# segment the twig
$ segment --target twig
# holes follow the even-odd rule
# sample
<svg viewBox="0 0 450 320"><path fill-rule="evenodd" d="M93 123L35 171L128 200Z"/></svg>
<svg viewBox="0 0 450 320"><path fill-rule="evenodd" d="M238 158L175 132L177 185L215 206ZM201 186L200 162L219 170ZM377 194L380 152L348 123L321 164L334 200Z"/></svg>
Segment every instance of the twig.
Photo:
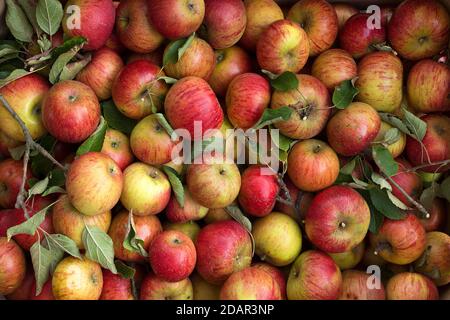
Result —
<svg viewBox="0 0 450 320"><path fill-rule="evenodd" d="M410 172L414 172L423 168L429 167L432 166L444 166L448 164L450 164L450 159L445 160L432 163L423 164L418 166L407 169L398 173Z"/></svg>
<svg viewBox="0 0 450 320"><path fill-rule="evenodd" d="M295 210L295 204L294 204L290 195L290 193L284 181L283 180L281 175L279 174L277 177L278 183L280 187L280 194L282 194L282 197L281 195L277 196L277 201L291 207Z"/></svg>

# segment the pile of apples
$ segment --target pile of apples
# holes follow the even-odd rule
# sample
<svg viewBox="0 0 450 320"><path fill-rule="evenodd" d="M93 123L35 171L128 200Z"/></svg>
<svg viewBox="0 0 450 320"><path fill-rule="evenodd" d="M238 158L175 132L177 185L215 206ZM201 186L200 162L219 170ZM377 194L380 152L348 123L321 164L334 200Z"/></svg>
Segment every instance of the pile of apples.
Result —
<svg viewBox="0 0 450 320"><path fill-rule="evenodd" d="M255 299L259 300L304 299L450 299L450 205L448 201L450 157L450 83L449 54L450 20L448 9L438 0L406 0L395 6L382 6L378 15L348 4L315 0L285 1L261 0L61 0L64 12L58 31L50 35L48 52L55 52L74 39L84 39L80 50L66 61L66 65L57 75L55 65L26 73L1 85L0 94L28 128L31 137L45 148L64 168L33 151L24 175L23 146L27 139L16 118L0 102L0 269L0 294L9 299L180 299ZM194 121L202 122L204 139L208 129L253 129L266 114L284 107L291 110L290 116L273 120L269 125L290 142L278 172L267 173L265 164L240 164L225 162L217 153L201 163L181 164L173 161L173 152L182 142L171 138L171 130L183 129L194 136ZM23 182L27 191L26 210L15 205ZM397 172L391 175L377 152L392 160ZM25 51L44 55L34 38ZM79 8L79 28L68 27ZM344 92L351 100L341 106L336 100ZM84 65L69 78L68 74L84 60ZM426 126L422 136L412 129ZM6 2L11 14L14 1Z"/></svg>

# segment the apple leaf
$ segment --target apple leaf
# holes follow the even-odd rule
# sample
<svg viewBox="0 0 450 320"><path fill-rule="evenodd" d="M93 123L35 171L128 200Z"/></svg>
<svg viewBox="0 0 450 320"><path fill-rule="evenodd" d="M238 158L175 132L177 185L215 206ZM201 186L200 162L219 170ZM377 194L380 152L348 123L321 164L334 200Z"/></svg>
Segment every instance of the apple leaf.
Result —
<svg viewBox="0 0 450 320"><path fill-rule="evenodd" d="M76 47L82 47L83 44L86 43L87 39L83 37L79 36L76 36L65 40L63 44L53 49L52 54L51 53L52 58L56 58L62 54L67 52L73 48Z"/></svg>
<svg viewBox="0 0 450 320"><path fill-rule="evenodd" d="M230 216L247 230L252 242L252 256L254 256L255 250L255 241L252 232L252 224L250 220L244 215L238 206L234 205L231 205L227 207L226 206L225 210Z"/></svg>
<svg viewBox="0 0 450 320"><path fill-rule="evenodd" d="M356 77L354 79L342 81L340 85L336 87L333 93L332 100L334 106L339 109L344 109L350 105L355 97L358 95L359 91L355 86Z"/></svg>
<svg viewBox="0 0 450 320"><path fill-rule="evenodd" d="M111 100L101 103L102 108L104 117L109 127L120 131L128 135L130 135L137 123L137 121L129 118L123 115L117 108L112 100Z"/></svg>
<svg viewBox="0 0 450 320"><path fill-rule="evenodd" d="M378 173L374 172L372 172L371 177L372 181L376 184L382 189L386 189L390 191L392 191L392 187L388 181L382 176Z"/></svg>
<svg viewBox="0 0 450 320"><path fill-rule="evenodd" d="M25 153L26 147L25 145L20 145L20 146L13 148L9 148L8 150L12 158L17 161L21 159Z"/></svg>
<svg viewBox="0 0 450 320"><path fill-rule="evenodd" d="M273 143L282 151L288 152L297 141L286 136L280 133L278 133L278 139L272 139ZM271 136L272 138L272 130L280 130L273 128L272 125L270 128Z"/></svg>
<svg viewBox="0 0 450 320"><path fill-rule="evenodd" d="M1 44L0 45L0 58L4 57L5 56L13 54L16 54L20 52L20 49L14 44L7 43L3 43Z"/></svg>
<svg viewBox="0 0 450 320"><path fill-rule="evenodd" d="M33 28L26 15L23 10L17 2L13 0L6 0L7 11L6 12L6 24L12 35L18 40L24 42L31 42L34 33Z"/></svg>
<svg viewBox="0 0 450 320"><path fill-rule="evenodd" d="M178 81L177 79L166 76L161 76L157 78L157 81L161 80L165 82L167 84L174 84Z"/></svg>
<svg viewBox="0 0 450 320"><path fill-rule="evenodd" d="M42 195L44 197L49 196L47 195L56 194L56 193L63 194L67 192L62 188L58 186L51 186L53 187L49 187Z"/></svg>
<svg viewBox="0 0 450 320"><path fill-rule="evenodd" d="M50 274L59 261L63 258L63 252L60 250L51 250L45 247L37 240L30 249L31 258L34 271L35 275L36 285L36 296L40 294L43 286L48 279Z"/></svg>
<svg viewBox="0 0 450 320"><path fill-rule="evenodd" d="M289 120L293 111L294 110L287 106L285 106L275 109L266 109L263 114L259 120L255 125L253 128L256 129L260 129L280 121L285 121Z"/></svg>
<svg viewBox="0 0 450 320"><path fill-rule="evenodd" d="M383 190L375 185L374 187L369 188L369 192L372 205L380 212L386 217L392 220L400 220L405 218L406 214L399 209L396 205L392 203L388 195L386 190Z"/></svg>
<svg viewBox="0 0 450 320"><path fill-rule="evenodd" d="M31 157L31 167L34 177L46 177L54 167L54 163L40 153L36 155ZM53 153L53 150L57 142L55 138L48 134L47 134L38 141L41 146L51 154Z"/></svg>
<svg viewBox="0 0 450 320"><path fill-rule="evenodd" d="M144 246L144 241L141 239L137 237L136 230L133 217L132 210L129 212L129 216L127 226L126 234L122 246L127 250L138 253L144 257L148 257L148 254L143 246Z"/></svg>
<svg viewBox="0 0 450 320"><path fill-rule="evenodd" d="M37 42L39 46L42 51L46 51L51 49L52 45L51 41L45 36L43 36L43 37L37 40ZM51 54L49 57L51 58Z"/></svg>
<svg viewBox="0 0 450 320"><path fill-rule="evenodd" d="M49 178L47 177L42 180L36 182L28 191L28 199L34 195L39 195L43 193L44 193L48 186L49 182Z"/></svg>
<svg viewBox="0 0 450 320"><path fill-rule="evenodd" d="M298 88L299 82L299 81L296 75L292 72L287 71L273 79L270 79L270 83L272 87L276 90L285 92L286 91L294 90Z"/></svg>
<svg viewBox="0 0 450 320"><path fill-rule="evenodd" d="M51 36L57 32L59 28L64 14L62 4L57 0L39 0L37 4L36 11L36 19L39 26L44 32Z"/></svg>
<svg viewBox="0 0 450 320"><path fill-rule="evenodd" d="M369 231L374 234L377 234L379 229L381 226L384 220L384 215L377 210L372 204L370 196L369 191L365 190L357 190L360 194L365 200L370 210L371 216L370 215Z"/></svg>
<svg viewBox="0 0 450 320"><path fill-rule="evenodd" d="M440 186L439 191L438 193L440 197L445 198L449 203L450 201L450 176L443 180Z"/></svg>
<svg viewBox="0 0 450 320"><path fill-rule="evenodd" d="M169 123L165 117L162 113L156 113L153 115L155 115L159 123L166 131L169 135L170 136L172 137L173 133L174 135L174 130Z"/></svg>
<svg viewBox="0 0 450 320"><path fill-rule="evenodd" d="M382 142L386 147L395 143L401 138L401 134L398 128L391 128L385 133L383 142Z"/></svg>
<svg viewBox="0 0 450 320"><path fill-rule="evenodd" d="M60 234L44 234L46 241L52 246L56 247L74 257L80 259L82 259L81 255L77 246L75 242L70 238L64 235Z"/></svg>
<svg viewBox="0 0 450 320"><path fill-rule="evenodd" d="M29 72L23 69L15 69L6 77L0 80L0 88L1 88L16 80L32 73L33 72Z"/></svg>
<svg viewBox="0 0 450 320"><path fill-rule="evenodd" d="M403 108L404 114L404 118L403 120L390 113L379 113L382 120L388 123L402 132L419 141L422 141L426 133L427 129L427 124L422 120L407 110Z"/></svg>
<svg viewBox="0 0 450 320"><path fill-rule="evenodd" d="M117 274L117 270L114 263L114 251L113 242L111 238L103 231L97 227L93 226L85 225L82 235L82 239L86 252L86 257L91 260L99 263L104 269L109 269L112 273Z"/></svg>
<svg viewBox="0 0 450 320"><path fill-rule="evenodd" d="M136 271L135 269L129 266L125 263L119 260L115 260L115 265L119 275L123 278L128 279L133 279L135 275Z"/></svg>
<svg viewBox="0 0 450 320"><path fill-rule="evenodd" d="M18 3L23 10L28 19L38 36L38 37L42 34L42 30L39 26L37 20L36 14L37 6L37 0L17 0Z"/></svg>
<svg viewBox="0 0 450 320"><path fill-rule="evenodd" d="M184 207L185 200L184 195L184 188L181 179L176 170L168 166L163 165L162 168L164 172L167 176L172 187L172 189L178 202L182 209Z"/></svg>
<svg viewBox="0 0 450 320"><path fill-rule="evenodd" d="M411 209L407 206L399 199L392 193L392 191L387 190L387 194L389 198L390 201L396 206L400 209L403 210L407 210Z"/></svg>
<svg viewBox="0 0 450 320"><path fill-rule="evenodd" d="M381 145L374 145L372 148L372 156L375 162L381 171L385 174L389 176L391 176L397 173L399 168L397 163L392 156L392 155L387 148Z"/></svg>
<svg viewBox="0 0 450 320"><path fill-rule="evenodd" d="M88 53L83 59L73 62L69 63L63 67L63 68L59 77L60 82L61 81L66 80L70 80L74 79L79 72L91 61L92 56Z"/></svg>
<svg viewBox="0 0 450 320"><path fill-rule="evenodd" d="M63 71L64 67L74 58L80 49L82 47L78 46L74 47L68 51L58 56L58 57L53 64L50 71L49 76L49 81L53 84L58 83L56 82L60 81L60 76Z"/></svg>
<svg viewBox="0 0 450 320"><path fill-rule="evenodd" d="M187 49L191 44L195 37L195 32L192 34L187 38L181 39L176 40L169 44L167 49L163 57L163 65L165 66L168 64L174 64L178 62L181 58Z"/></svg>
<svg viewBox="0 0 450 320"><path fill-rule="evenodd" d="M95 131L88 139L84 141L78 149L76 153L77 157L78 156L91 152L99 152L102 150L103 144L107 129L107 124L104 118L102 116L100 122L100 123L96 130Z"/></svg>
<svg viewBox="0 0 450 320"><path fill-rule="evenodd" d="M48 175L50 181L49 182L49 186L52 186L50 187L56 186L60 187L65 185L65 179L66 181L65 173L63 169L58 168L51 171Z"/></svg>

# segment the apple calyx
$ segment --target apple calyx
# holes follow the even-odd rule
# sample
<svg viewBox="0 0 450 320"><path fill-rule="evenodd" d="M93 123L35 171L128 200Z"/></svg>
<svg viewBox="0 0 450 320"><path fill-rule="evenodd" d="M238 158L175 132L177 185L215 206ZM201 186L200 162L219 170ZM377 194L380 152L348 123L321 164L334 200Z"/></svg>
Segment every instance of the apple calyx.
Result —
<svg viewBox="0 0 450 320"><path fill-rule="evenodd" d="M386 241L382 241L384 242L379 242L375 248L374 253L374 255L378 256L379 253L385 250L392 250L392 247L390 243Z"/></svg>

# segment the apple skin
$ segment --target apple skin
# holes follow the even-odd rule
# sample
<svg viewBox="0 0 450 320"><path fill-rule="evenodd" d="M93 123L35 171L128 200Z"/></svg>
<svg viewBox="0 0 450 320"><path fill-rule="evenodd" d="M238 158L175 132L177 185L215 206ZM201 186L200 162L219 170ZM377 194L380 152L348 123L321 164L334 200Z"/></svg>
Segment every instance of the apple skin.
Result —
<svg viewBox="0 0 450 320"><path fill-rule="evenodd" d="M287 282L287 296L289 300L336 300L339 296L342 289L342 276L338 266L334 262L327 254L315 250L311 250L302 253L295 261L292 265Z"/></svg>
<svg viewBox="0 0 450 320"><path fill-rule="evenodd" d="M426 247L426 233L418 218L412 214L408 214L406 218L402 220L395 220L385 219L377 234L370 233L370 237L369 237L371 245L375 250L376 254L381 256L385 261L400 265L406 265L418 259L422 254Z"/></svg>
<svg viewBox="0 0 450 320"><path fill-rule="evenodd" d="M6 237L0 237L0 295L7 295L12 293L20 286L22 282L25 277L26 271L26 262L24 254L21 248L17 244L14 240L8 241Z"/></svg>
<svg viewBox="0 0 450 320"><path fill-rule="evenodd" d="M307 33L297 24L289 20L278 20L265 29L259 38L256 48L256 54L258 63L261 68L269 71L275 74L280 74L286 71L290 71L296 73L300 71L305 65L308 59L310 50Z"/></svg>
<svg viewBox="0 0 450 320"><path fill-rule="evenodd" d="M197 238L196 244L197 256L197 271L201 277L210 283L215 284L221 284L233 273L250 266L252 259L252 242L247 230L234 220L228 220L214 223L206 226L201 230Z"/></svg>
<svg viewBox="0 0 450 320"><path fill-rule="evenodd" d="M102 269L103 282L103 286L101 294L99 300L135 300L132 292L132 288L131 281L128 279L123 278L117 274L113 274L110 270Z"/></svg>
<svg viewBox="0 0 450 320"><path fill-rule="evenodd" d="M333 6L336 12L338 20L338 29L341 30L347 20L354 15L360 12L359 11L359 10L353 6L349 4L343 3L334 3Z"/></svg>
<svg viewBox="0 0 450 320"><path fill-rule="evenodd" d="M166 281L173 282L177 282L187 278L193 271L195 267L197 258L194 244L190 238L182 232L173 230L169 231L164 231L155 237L151 243L149 249L149 261L153 271L157 276Z"/></svg>
<svg viewBox="0 0 450 320"><path fill-rule="evenodd" d="M195 37L180 59L175 63L167 63L164 70L168 76L178 79L190 76L193 76L208 80L212 73L215 67L215 62L216 62L213 48L203 39ZM166 48L164 54L168 52L174 44L176 42L171 42Z"/></svg>
<svg viewBox="0 0 450 320"><path fill-rule="evenodd" d="M330 146L339 154L345 156L354 156L366 149L377 136L381 126L381 121L380 117L374 108L365 103L359 102L352 102L346 109L338 111L330 120L327 125L326 132Z"/></svg>
<svg viewBox="0 0 450 320"><path fill-rule="evenodd" d="M427 130L421 144L416 140L410 137L407 137L406 150L406 156L407 158L413 166L417 166L446 160L450 159L450 118L447 116L439 114L431 114L420 117L421 119L427 123ZM437 173L444 172L450 168L450 165L445 166L432 165L421 168L421 171L432 173Z"/></svg>
<svg viewBox="0 0 450 320"><path fill-rule="evenodd" d="M422 224L427 232L436 231L441 230L445 225L447 220L450 220L447 216L446 207L446 203L444 199L438 198L434 198L432 202L431 210L429 210L430 217L422 217L419 212L418 216Z"/></svg>
<svg viewBox="0 0 450 320"><path fill-rule="evenodd" d="M36 292L36 281L33 281L31 288L30 296L29 300L41 300L48 301L55 300L52 289L52 280L50 279L43 284L42 290L40 294L36 296L35 294Z"/></svg>
<svg viewBox="0 0 450 320"><path fill-rule="evenodd" d="M300 253L302 246L302 233L300 227L292 218L285 214L277 212L273 212L265 217L256 220L253 226L252 232L255 242L255 253L260 257L262 261L266 261L272 265L277 267L286 266L292 263Z"/></svg>
<svg viewBox="0 0 450 320"><path fill-rule="evenodd" d="M347 270L342 273L342 277L343 287L339 300L386 300L386 295L384 285L380 282L380 289L374 288L368 288L368 284L369 278L373 276L362 271L356 270Z"/></svg>
<svg viewBox="0 0 450 320"><path fill-rule="evenodd" d="M432 278L433 282L438 286L443 286L450 283L450 237L448 234L441 232L429 232L426 236L426 249L423 255L415 263L415 271L419 272L425 275L431 275L437 272L438 276L436 278Z"/></svg>
<svg viewBox="0 0 450 320"><path fill-rule="evenodd" d="M170 230L179 231L183 233L187 236L195 243L199 232L200 232L201 228L200 227L196 222L192 221L188 221L188 222L181 223L177 223L165 222L163 225L163 230L166 231Z"/></svg>
<svg viewBox="0 0 450 320"><path fill-rule="evenodd" d="M406 144L406 134L402 132L400 132L400 137L397 141L392 144L388 145L387 148L391 154L393 158L396 158L400 156L403 152L405 148ZM389 123L382 121L381 120L381 124L379 132L376 138L375 137L375 141L383 141L385 136L386 132L393 128Z"/></svg>
<svg viewBox="0 0 450 320"><path fill-rule="evenodd" d="M415 172L404 172L412 168L411 164L407 161L399 158L395 160L397 162L399 169L397 173L391 177L409 196L417 201L422 193L423 187L422 180L419 175ZM413 206L410 202L402 192L396 186L389 182L391 184L392 190L393 195L395 196L407 206Z"/></svg>
<svg viewBox="0 0 450 320"><path fill-rule="evenodd" d="M18 300L22 301L23 300L30 300L35 294L35 290L33 291L32 289L35 285L35 276L34 271L31 265L26 265L26 272L24 278L21 282L20 286L11 293L6 296L7 299L16 301Z"/></svg>
<svg viewBox="0 0 450 320"><path fill-rule="evenodd" d="M53 274L52 283L52 289L55 300L98 300L101 295L103 284L102 270L99 264L90 260L85 257L81 260L70 256L59 262Z"/></svg>
<svg viewBox="0 0 450 320"><path fill-rule="evenodd" d="M334 253L341 253L351 250L363 241L368 231L370 220L370 210L365 200L360 194L350 187L337 185L327 188L316 195L308 209L305 219L305 231L310 241L317 247L325 252Z"/></svg>
<svg viewBox="0 0 450 320"><path fill-rule="evenodd" d="M129 262L144 262L145 258L138 253L129 251L122 246L126 235L129 216L128 212L124 210L120 212L115 216L114 216L110 227L108 233L113 241L114 247L114 253L115 257L121 260ZM155 216L150 215L148 216L141 216L133 215L133 220L135 224L136 232L136 237L144 241L143 248L147 251L151 243L158 234L162 232L162 227L159 219Z"/></svg>
<svg viewBox="0 0 450 320"><path fill-rule="evenodd" d="M434 56L447 47L449 41L450 29L450 17L445 7L437 1L431 0L426 1L416 0L405 0L396 9L390 21L388 28L388 38L394 49L403 57L409 60L418 60Z"/></svg>
<svg viewBox="0 0 450 320"><path fill-rule="evenodd" d="M205 132L209 129L218 129L221 127L224 117L223 111L213 91L206 81L201 78L195 77L185 77L173 85L168 92L166 97L164 106L166 116L173 129L186 129L190 135L191 140L199 139L194 132L194 122L198 121L202 124L203 133L202 137L206 138Z"/></svg>
<svg viewBox="0 0 450 320"><path fill-rule="evenodd" d="M162 279L153 274L149 273L144 279L141 286L140 295L140 300L193 300L193 290L192 283L188 277L180 281L176 282L169 282Z"/></svg>
<svg viewBox="0 0 450 320"><path fill-rule="evenodd" d="M104 46L113 50L117 53L119 54L123 54L126 50L126 49L122 43L120 41L117 35L113 32L110 36L106 42Z"/></svg>
<svg viewBox="0 0 450 320"><path fill-rule="evenodd" d="M7 159L0 162L0 208L11 209L15 208L16 199L19 193L22 182L23 174L23 162L11 159ZM28 181L32 176L29 169L27 172L26 181ZM26 183L26 188L28 188L28 183Z"/></svg>
<svg viewBox="0 0 450 320"><path fill-rule="evenodd" d="M355 59L359 58L372 51L371 45L380 44L386 41L386 29L382 24L380 29L376 28L369 30L367 21L371 15L366 13L359 13L350 17L345 23L340 31L339 40L340 47L352 55Z"/></svg>
<svg viewBox="0 0 450 320"><path fill-rule="evenodd" d="M409 73L407 81L407 93L408 105L415 110L422 113L450 111L450 97L448 96L450 84L450 71L449 67L442 63L439 63L430 59L426 59L420 61L413 66Z"/></svg>
<svg viewBox="0 0 450 320"><path fill-rule="evenodd" d="M14 148L19 146L22 143L18 141L11 138L7 135L4 132L0 131L0 161L2 158L7 158L11 156L9 150L10 148Z"/></svg>
<svg viewBox="0 0 450 320"><path fill-rule="evenodd" d="M96 227L105 232L108 232L111 222L111 212L107 211L98 215L92 216L88 216L84 215L74 208L70 203L67 195L61 195L58 200L60 200L52 207L52 217L53 227L56 233L65 235L73 240L80 249L84 249L84 245L82 239L82 235L85 225L92 227Z"/></svg>
<svg viewBox="0 0 450 320"><path fill-rule="evenodd" d="M304 225L304 216L315 194L307 192L304 192L298 189L290 179L287 175L284 180L292 201L295 205L295 208L286 204L279 202L275 205L275 210L286 214L293 218L298 224Z"/></svg>
<svg viewBox="0 0 450 320"><path fill-rule="evenodd" d="M42 118L44 125L50 134L60 141L68 143L79 143L87 139L96 129L100 121L101 113L100 105L97 97L95 93L90 87L79 81L66 80L57 83L50 89L44 98L42 104Z"/></svg>
<svg viewBox="0 0 450 320"><path fill-rule="evenodd" d="M318 79L331 91L343 81L352 79L356 77L358 73L356 62L350 54L344 50L340 49L329 49L320 54L314 61L312 67L311 74Z"/></svg>
<svg viewBox="0 0 450 320"><path fill-rule="evenodd" d="M112 94L112 84L115 78L122 68L123 68L124 64L121 57L114 50L104 47L93 53L91 62L76 75L76 80L88 85L95 93L99 100L105 100L111 98Z"/></svg>
<svg viewBox="0 0 450 320"><path fill-rule="evenodd" d="M26 125L31 135L34 140L38 139L47 133L41 118L41 103L45 95L49 91L50 87L46 79L39 75L35 74L31 74L18 79L8 84L0 89L0 93ZM25 138L22 129L16 121L8 112L4 107L2 102L0 102L0 119L2 124L1 131L12 139L22 142L24 142Z"/></svg>
<svg viewBox="0 0 450 320"><path fill-rule="evenodd" d="M224 208L231 204L238 196L241 185L241 178L239 170L235 163L226 163L220 155L212 155L200 164L193 164L189 165L186 176L187 186L193 198L201 205L211 209Z"/></svg>
<svg viewBox="0 0 450 320"><path fill-rule="evenodd" d="M279 286L281 295L281 300L286 300L286 278L282 271L279 269L267 263L261 262L260 262L253 264L252 267L261 269L265 271L271 275L271 276Z"/></svg>
<svg viewBox="0 0 450 320"><path fill-rule="evenodd" d="M244 3L240 0L205 0L205 16L200 31L200 35L215 49L223 49L228 48L236 44L242 36L245 30L247 22L247 18Z"/></svg>
<svg viewBox="0 0 450 320"><path fill-rule="evenodd" d="M221 286L211 284L206 281L199 275L195 271L190 278L192 282L194 298L193 300L220 300L220 292Z"/></svg>
<svg viewBox="0 0 450 320"><path fill-rule="evenodd" d="M64 10L65 13L62 21L62 25L65 35L69 37L81 36L87 39L87 43L83 47L83 49L88 51L100 49L106 42L112 33L114 27L116 11L112 0L70 0L66 2ZM81 21L80 22L80 28L74 28L70 29L71 23L71 14L68 13L68 8L73 5L78 6Z"/></svg>
<svg viewBox="0 0 450 320"><path fill-rule="evenodd" d="M238 200L241 207L244 211L246 213L256 217L261 217L266 216L271 213L275 205L277 196L280 190L277 179L277 175L271 171L267 170L267 167L256 165L252 165L245 170L241 178L241 187L239 193Z"/></svg>
<svg viewBox="0 0 450 320"><path fill-rule="evenodd" d="M159 47L163 43L164 38L154 27L147 13L148 11L148 0L122 0L119 5L116 12L116 33L122 44L131 51L139 53L150 53Z"/></svg>
<svg viewBox="0 0 450 320"><path fill-rule="evenodd" d="M70 166L67 175L66 184L66 188L69 199L72 204L77 210L86 215L95 215L103 213L112 209L118 202L120 198L124 182L124 177L122 172L113 159L103 153L97 152L90 152L77 158Z"/></svg>
<svg viewBox="0 0 450 320"><path fill-rule="evenodd" d="M232 220L232 218L225 209L226 208L219 208L217 209L210 209L205 217L203 221L207 224L210 224L221 221Z"/></svg>
<svg viewBox="0 0 450 320"><path fill-rule="evenodd" d="M281 294L279 286L275 280L268 272L260 268L253 267L249 267L232 274L225 282L222 287L220 293L220 300L281 300Z"/></svg>
<svg viewBox="0 0 450 320"><path fill-rule="evenodd" d="M126 65L120 72L115 79L112 88L112 94L113 100L118 109L126 116L130 118L139 120L152 113L152 101L150 97L152 97L154 108L159 111L161 110L164 102L164 98L169 88L164 81L155 79L165 75L161 68L150 62L145 60L137 60Z"/></svg>
<svg viewBox="0 0 450 320"><path fill-rule="evenodd" d="M150 19L157 30L166 38L173 40L187 37L199 28L205 16L205 5L204 0L191 0L187 1L183 0L148 0L148 12Z"/></svg>
<svg viewBox="0 0 450 320"><path fill-rule="evenodd" d="M316 56L331 47L335 41L338 33L338 19L336 11L331 4L324 0L300 0L292 6L288 13L287 18L299 24L307 33L310 45L310 56Z"/></svg>
<svg viewBox="0 0 450 320"><path fill-rule="evenodd" d="M131 133L130 140L131 149L134 155L141 161L150 165L157 165L164 164L172 160L172 151L176 144L171 138L165 129L160 124L156 115L150 115L139 121Z"/></svg>
<svg viewBox="0 0 450 320"><path fill-rule="evenodd" d="M129 210L133 210L133 214L140 216L155 215L163 211L169 202L171 191L171 186L167 177L161 170L143 163L136 162L127 167L127 168L124 172L124 185L122 194L120 199L124 207Z"/></svg>
<svg viewBox="0 0 450 320"><path fill-rule="evenodd" d="M182 208L178 202L173 192L166 208L166 215L169 221L173 223L184 223L189 221L193 221L203 219L208 213L209 209L199 204L192 196L189 191L187 187L184 187L184 205Z"/></svg>
<svg viewBox="0 0 450 320"><path fill-rule="evenodd" d="M15 211L17 211L20 209L7 209L5 210L0 210L0 237L6 237L7 235L7 230L11 227L15 225Z"/></svg>
<svg viewBox="0 0 450 320"><path fill-rule="evenodd" d="M343 270L352 269L356 267L360 263L363 258L365 250L365 244L363 240L362 242L350 250L340 253L329 253L329 254L342 271Z"/></svg>
<svg viewBox="0 0 450 320"><path fill-rule="evenodd" d="M163 59L164 47L162 46L150 53L133 53L128 56L126 60L126 64L129 64L137 60L146 60L158 66L163 65Z"/></svg>
<svg viewBox="0 0 450 320"><path fill-rule="evenodd" d="M238 46L232 46L232 47L215 51L215 56L216 62L214 70L208 80L209 84L217 96L224 97L226 94L230 82L238 75L251 72L253 68L253 62L247 52Z"/></svg>
<svg viewBox="0 0 450 320"><path fill-rule="evenodd" d="M119 131L114 129L108 128L106 132L101 152L107 155L113 159L117 164L121 170L124 170L128 165L132 163L134 158L130 145L129 139L126 135Z"/></svg>
<svg viewBox="0 0 450 320"><path fill-rule="evenodd" d="M304 191L313 192L321 190L332 185L336 180L339 174L340 169L338 156L328 144L319 140L313 139L308 139L296 143L288 155L288 162L289 164L287 172L289 177L296 187Z"/></svg>
<svg viewBox="0 0 450 320"><path fill-rule="evenodd" d="M390 278L386 286L386 292L387 300L439 300L439 293L437 288L431 280L425 276L417 273L408 272L404 272L396 275Z"/></svg>

